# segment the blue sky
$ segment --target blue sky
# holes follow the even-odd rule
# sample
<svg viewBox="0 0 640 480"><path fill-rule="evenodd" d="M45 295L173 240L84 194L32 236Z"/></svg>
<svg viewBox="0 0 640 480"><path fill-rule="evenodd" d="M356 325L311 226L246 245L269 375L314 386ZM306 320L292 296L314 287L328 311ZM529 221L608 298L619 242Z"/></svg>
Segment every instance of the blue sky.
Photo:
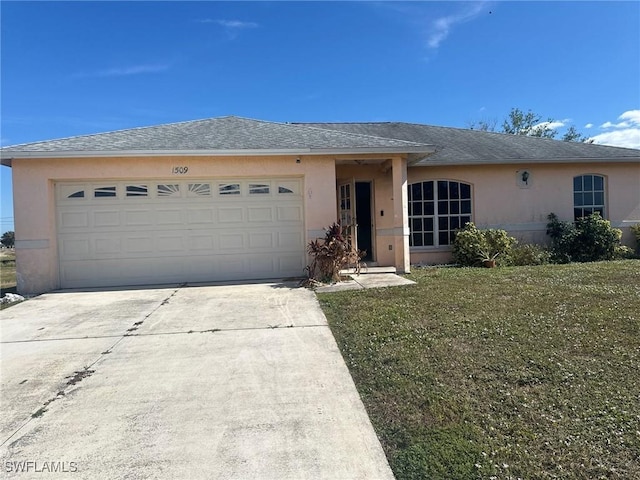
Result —
<svg viewBox="0 0 640 480"><path fill-rule="evenodd" d="M1 2L1 77L0 142L5 145L230 114L273 121L401 121L460 127L483 120L501 123L512 107L533 111L556 122L560 132L571 125L600 143L640 148L640 2L517 2L101 2ZM1 231L13 229L10 169L1 166Z"/></svg>

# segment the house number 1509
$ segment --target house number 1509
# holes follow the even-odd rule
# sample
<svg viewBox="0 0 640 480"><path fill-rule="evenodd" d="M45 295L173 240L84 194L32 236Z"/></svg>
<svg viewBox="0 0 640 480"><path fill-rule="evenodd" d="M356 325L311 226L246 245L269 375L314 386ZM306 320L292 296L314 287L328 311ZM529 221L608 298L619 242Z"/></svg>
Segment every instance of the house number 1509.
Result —
<svg viewBox="0 0 640 480"><path fill-rule="evenodd" d="M175 166L174 168L173 166L172 173L175 174L185 174L187 173L189 168L186 166Z"/></svg>

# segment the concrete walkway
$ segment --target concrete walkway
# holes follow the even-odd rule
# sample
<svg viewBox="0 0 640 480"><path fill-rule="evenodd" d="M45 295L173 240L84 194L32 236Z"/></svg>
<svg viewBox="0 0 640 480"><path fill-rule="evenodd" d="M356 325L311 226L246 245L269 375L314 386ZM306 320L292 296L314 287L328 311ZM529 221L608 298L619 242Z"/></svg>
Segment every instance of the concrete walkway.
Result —
<svg viewBox="0 0 640 480"><path fill-rule="evenodd" d="M349 270L341 271L341 274L352 278L342 282L329 285L324 285L316 288L317 293L327 293L348 290L355 290L396 286L411 285L415 284L415 282L403 277L398 276L394 267L368 267L362 269L358 275L353 269Z"/></svg>
<svg viewBox="0 0 640 480"><path fill-rule="evenodd" d="M0 352L1 377L0 456L3 478L272 479L393 479L393 475L313 292L286 283L248 285L167 287L116 291L68 291L43 295L0 312L1 347Z"/></svg>

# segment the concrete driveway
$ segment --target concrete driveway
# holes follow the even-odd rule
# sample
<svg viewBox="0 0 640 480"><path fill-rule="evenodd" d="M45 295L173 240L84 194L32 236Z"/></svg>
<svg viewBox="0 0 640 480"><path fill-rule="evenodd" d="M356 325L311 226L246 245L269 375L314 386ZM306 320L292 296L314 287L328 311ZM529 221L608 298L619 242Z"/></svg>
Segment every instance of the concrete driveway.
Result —
<svg viewBox="0 0 640 480"><path fill-rule="evenodd" d="M0 438L1 478L34 478L289 479L393 479L382 450L313 292L284 283L214 286L173 286L132 290L79 292L69 291L46 294L0 312L1 345Z"/></svg>

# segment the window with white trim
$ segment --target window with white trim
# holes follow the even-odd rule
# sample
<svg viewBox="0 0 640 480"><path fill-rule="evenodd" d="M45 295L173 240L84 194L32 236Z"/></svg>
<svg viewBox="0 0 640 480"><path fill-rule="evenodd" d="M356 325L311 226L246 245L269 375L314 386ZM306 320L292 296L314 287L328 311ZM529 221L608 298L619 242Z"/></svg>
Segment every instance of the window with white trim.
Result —
<svg viewBox="0 0 640 480"><path fill-rule="evenodd" d="M588 174L574 177L573 182L574 210L574 221L579 218L588 216L595 212L599 212L602 217L605 218L605 181L604 176L595 174Z"/></svg>
<svg viewBox="0 0 640 480"><path fill-rule="evenodd" d="M453 243L456 231L472 220L472 208L471 185L463 182L443 180L414 183L408 186L408 196L410 236L410 247L430 247L447 246Z"/></svg>

